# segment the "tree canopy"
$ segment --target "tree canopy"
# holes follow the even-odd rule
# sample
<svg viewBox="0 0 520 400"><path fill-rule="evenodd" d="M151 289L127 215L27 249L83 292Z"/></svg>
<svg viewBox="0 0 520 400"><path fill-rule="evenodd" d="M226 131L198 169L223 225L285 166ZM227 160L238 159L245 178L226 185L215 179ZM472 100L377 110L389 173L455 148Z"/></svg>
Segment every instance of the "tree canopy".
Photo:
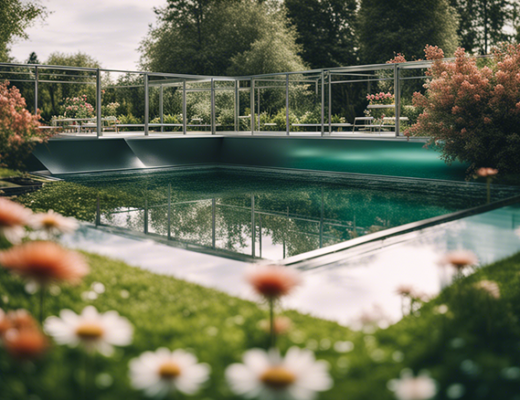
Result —
<svg viewBox="0 0 520 400"><path fill-rule="evenodd" d="M357 4L357 0L308 0L303 2L299 0L285 0L288 17L298 32L297 43L301 45L301 57L313 68L319 68L352 65L356 63L357 59L356 48L355 27Z"/></svg>
<svg viewBox="0 0 520 400"><path fill-rule="evenodd" d="M42 6L36 1L8 0L0 0L0 61L6 62L10 60L9 53L9 46L15 38L26 38L25 28L27 28L39 18L45 18L46 14L46 8Z"/></svg>
<svg viewBox="0 0 520 400"><path fill-rule="evenodd" d="M457 31L460 39L460 44L467 52L472 53L488 54L491 46L496 45L501 42L509 40L513 37L506 32L505 28L513 19L515 1L507 0L450 0L452 5L457 11L459 15L459 23Z"/></svg>
<svg viewBox="0 0 520 400"><path fill-rule="evenodd" d="M157 24L152 27L140 46L142 67L154 71L211 75L244 74L300 69L305 67L297 53L296 36L294 30L287 26L285 13L276 2L253 2L245 0L168 0L168 6L155 10L158 17Z"/></svg>
<svg viewBox="0 0 520 400"><path fill-rule="evenodd" d="M426 45L438 46L444 49L447 55L452 55L458 45L456 12L450 5L447 0L361 0L358 18L358 32L360 44L360 57L362 63L382 63L392 58L395 53L404 53L410 59L423 57L423 50Z"/></svg>

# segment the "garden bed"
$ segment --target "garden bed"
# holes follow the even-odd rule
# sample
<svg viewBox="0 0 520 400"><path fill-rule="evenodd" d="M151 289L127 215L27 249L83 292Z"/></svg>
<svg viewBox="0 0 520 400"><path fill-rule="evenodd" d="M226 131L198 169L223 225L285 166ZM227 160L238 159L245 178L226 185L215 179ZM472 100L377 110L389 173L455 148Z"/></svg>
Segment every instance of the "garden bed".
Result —
<svg viewBox="0 0 520 400"><path fill-rule="evenodd" d="M513 257L482 269L469 277L461 280L400 322L384 330L365 325L364 331L355 332L331 322L314 318L291 311L283 313L292 320L292 328L287 335L279 338L279 347L284 351L292 345L308 348L315 351L317 359L328 360L335 387L322 395L322 399L393 399L393 393L387 389L388 382L398 377L403 368L411 368L415 371L427 369L440 385L438 399L456 398L467 399L486 398L515 399L520 378L519 316L520 253ZM130 320L135 329L133 342L130 346L118 349L112 359L99 356L90 360L92 399L141 399L141 395L130 388L128 376L128 361L144 351L162 347L191 349L199 359L212 367L211 380L195 399L235 399L224 381L224 370L230 363L239 362L244 351L254 347L267 348L268 335L257 325L268 313L253 303L228 296L222 293L172 278L153 274L101 256L86 254L92 271L80 286L73 288L64 287L59 295L47 295L44 316L56 315L63 307L79 312L87 305L93 305L100 311L115 310ZM27 399L31 393L42 399L69 400L82 390L83 352L55 345L44 358L34 363L16 364L2 356L2 399ZM37 295L27 296L22 281L1 271L0 275L1 305L3 309L25 308L37 312ZM473 285L481 279L498 281L502 298L496 299Z"/></svg>

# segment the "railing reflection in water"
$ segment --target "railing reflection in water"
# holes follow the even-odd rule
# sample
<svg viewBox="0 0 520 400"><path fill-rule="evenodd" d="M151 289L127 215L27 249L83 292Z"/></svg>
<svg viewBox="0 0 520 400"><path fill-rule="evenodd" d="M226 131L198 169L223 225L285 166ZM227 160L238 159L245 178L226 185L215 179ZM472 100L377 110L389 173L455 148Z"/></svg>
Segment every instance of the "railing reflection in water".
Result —
<svg viewBox="0 0 520 400"><path fill-rule="evenodd" d="M142 207L121 207L102 212L98 201L96 224L106 226L117 227L150 235L158 235L174 242L197 245L209 249L235 253L253 258L280 259L337 243L368 233L371 228L356 227L356 220L346 221L325 218L325 205L322 192L320 210L317 216L302 215L292 211L288 205L284 211L263 209L255 205L255 194L249 195L248 204L228 204L230 199L236 200L236 197L215 197L207 199L172 202L171 184L168 188L168 200L166 204L150 204L149 199L144 199Z"/></svg>

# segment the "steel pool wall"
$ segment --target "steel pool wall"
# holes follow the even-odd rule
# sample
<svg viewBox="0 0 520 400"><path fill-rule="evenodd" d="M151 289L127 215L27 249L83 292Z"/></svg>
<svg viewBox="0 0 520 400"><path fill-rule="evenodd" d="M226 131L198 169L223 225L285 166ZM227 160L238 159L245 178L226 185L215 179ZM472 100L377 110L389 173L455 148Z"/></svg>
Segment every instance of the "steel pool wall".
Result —
<svg viewBox="0 0 520 400"><path fill-rule="evenodd" d="M467 165L457 162L447 166L440 158L440 153L434 150L424 148L424 142L393 139L296 137L255 137L215 136L202 137L134 138L110 138L102 139L78 138L50 140L46 145L37 145L28 164L30 170L45 168L55 175L90 172L103 172L133 169L172 167L186 167L200 165L221 165L255 167L324 172L369 174L417 178L452 180L464 181Z"/></svg>

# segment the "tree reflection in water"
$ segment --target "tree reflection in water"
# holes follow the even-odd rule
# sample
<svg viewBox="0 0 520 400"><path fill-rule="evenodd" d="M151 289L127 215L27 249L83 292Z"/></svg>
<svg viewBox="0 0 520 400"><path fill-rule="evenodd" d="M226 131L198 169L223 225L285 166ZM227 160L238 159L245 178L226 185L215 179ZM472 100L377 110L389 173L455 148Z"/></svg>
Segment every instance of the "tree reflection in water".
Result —
<svg viewBox="0 0 520 400"><path fill-rule="evenodd" d="M147 232L175 240L260 258L277 259L292 256L389 228L467 208L484 203L481 191L453 190L454 195L447 196L444 190L429 191L426 183L419 187L416 182L409 187L402 183L396 189L389 183L380 186L358 180L353 182L333 183L282 175L231 170L211 170L207 171L144 174L125 174L93 179L82 177L75 180L86 186L112 189L118 193L125 193L120 202L113 198L102 207L102 223L145 233L145 220L148 221ZM171 188L170 200L171 207L168 213L169 184Z"/></svg>

